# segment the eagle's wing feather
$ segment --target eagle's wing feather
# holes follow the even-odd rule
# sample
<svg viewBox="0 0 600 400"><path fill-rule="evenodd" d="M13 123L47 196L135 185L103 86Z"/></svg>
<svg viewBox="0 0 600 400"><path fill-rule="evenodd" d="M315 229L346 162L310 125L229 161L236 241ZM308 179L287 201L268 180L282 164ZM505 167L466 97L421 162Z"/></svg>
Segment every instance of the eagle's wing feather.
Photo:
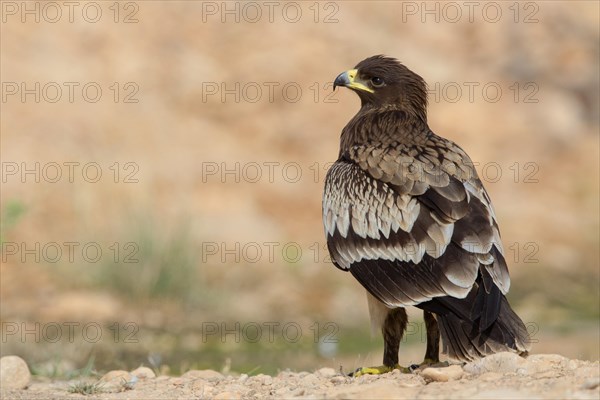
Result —
<svg viewBox="0 0 600 400"><path fill-rule="evenodd" d="M348 270L379 300L391 307L419 304L441 296L466 297L474 284L482 264L502 293L508 292L509 278L493 210L488 196L480 182L467 155L452 142L431 143L422 149L406 149L400 146L383 149L364 145L352 147L328 172L323 203L323 214L328 246L334 262L341 269Z"/></svg>

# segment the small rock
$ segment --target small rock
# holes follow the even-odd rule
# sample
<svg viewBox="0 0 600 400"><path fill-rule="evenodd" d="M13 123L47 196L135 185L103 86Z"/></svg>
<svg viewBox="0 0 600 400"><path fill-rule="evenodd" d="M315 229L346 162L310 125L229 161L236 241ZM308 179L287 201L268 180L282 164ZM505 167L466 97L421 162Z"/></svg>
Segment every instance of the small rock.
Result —
<svg viewBox="0 0 600 400"><path fill-rule="evenodd" d="M17 356L7 356L0 358L0 389L24 389L29 383L31 378L31 374L25 361L21 358Z"/></svg>
<svg viewBox="0 0 600 400"><path fill-rule="evenodd" d="M184 373L181 377L184 379L203 379L209 381L218 381L224 379L224 376L220 373L216 371L212 370L191 370Z"/></svg>
<svg viewBox="0 0 600 400"><path fill-rule="evenodd" d="M480 375L489 372L508 373L515 372L520 368L528 368L527 360L513 353L507 352L502 352L486 356L486 357L467 364L463 367L465 372L475 375Z"/></svg>
<svg viewBox="0 0 600 400"><path fill-rule="evenodd" d="M130 381L132 377L132 376L129 372L122 370L113 370L108 372L99 380L106 383L125 383Z"/></svg>
<svg viewBox="0 0 600 400"><path fill-rule="evenodd" d="M241 374L238 378L239 381L243 383L244 382L249 379L247 374Z"/></svg>
<svg viewBox="0 0 600 400"><path fill-rule="evenodd" d="M464 374L464 372L461 366L459 365L451 365L445 368L439 368L441 369L449 376L450 380L458 380L462 378Z"/></svg>
<svg viewBox="0 0 600 400"><path fill-rule="evenodd" d="M336 385L342 384L350 380L350 378L345 376L339 375L337 376L335 376L330 379L330 382Z"/></svg>
<svg viewBox="0 0 600 400"><path fill-rule="evenodd" d="M461 378L463 374L463 371L461 367L457 365L453 365L448 367L442 368L434 368L430 367L423 370L420 374L423 378L429 381L446 382L452 380L457 380Z"/></svg>
<svg viewBox="0 0 600 400"><path fill-rule="evenodd" d="M316 370L316 374L326 378L330 378L336 376L338 373L332 368L322 368L317 371Z"/></svg>
<svg viewBox="0 0 600 400"><path fill-rule="evenodd" d="M156 376L153 370L147 367L138 367L138 368L132 371L131 370L131 375L138 377L141 380L155 378Z"/></svg>
<svg viewBox="0 0 600 400"><path fill-rule="evenodd" d="M129 389L131 389L138 379L137 377L130 374L129 372L121 370L112 370L105 374L99 381L103 383L102 387L104 391L111 392L120 392Z"/></svg>
<svg viewBox="0 0 600 400"><path fill-rule="evenodd" d="M420 374L422 377L428 381L445 382L449 381L449 377L438 369L439 368L425 368Z"/></svg>
<svg viewBox="0 0 600 400"><path fill-rule="evenodd" d="M599 385L600 387L600 379L596 378L586 380L581 386L581 389L586 390L591 390L596 389Z"/></svg>
<svg viewBox="0 0 600 400"><path fill-rule="evenodd" d="M238 400L242 399L242 395L240 393L236 392L225 391L218 394L213 397L214 400Z"/></svg>

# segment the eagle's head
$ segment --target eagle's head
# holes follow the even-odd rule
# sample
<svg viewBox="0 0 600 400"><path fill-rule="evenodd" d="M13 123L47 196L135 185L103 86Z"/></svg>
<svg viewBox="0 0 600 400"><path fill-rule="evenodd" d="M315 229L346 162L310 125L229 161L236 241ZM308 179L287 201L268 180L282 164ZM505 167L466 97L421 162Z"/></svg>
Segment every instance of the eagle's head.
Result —
<svg viewBox="0 0 600 400"><path fill-rule="evenodd" d="M423 78L413 72L396 59L381 55L376 55L368 58L357 64L355 68L344 72L337 76L334 82L334 89L338 86L344 86L351 89L357 93L361 100L363 108L370 108L393 109L403 111L426 122L427 94L427 87Z"/></svg>

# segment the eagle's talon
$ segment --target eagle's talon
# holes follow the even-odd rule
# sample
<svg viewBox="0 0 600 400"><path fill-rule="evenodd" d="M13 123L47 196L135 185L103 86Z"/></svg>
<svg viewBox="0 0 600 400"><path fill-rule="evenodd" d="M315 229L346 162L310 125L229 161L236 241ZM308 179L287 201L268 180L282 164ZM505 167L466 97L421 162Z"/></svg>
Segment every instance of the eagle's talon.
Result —
<svg viewBox="0 0 600 400"><path fill-rule="evenodd" d="M389 366L381 365L383 366L369 367L361 367L356 369L353 373L349 374L349 376L356 377L367 375L380 375L391 372L396 369L403 373L412 373L409 366L409 368L398 365L393 366Z"/></svg>

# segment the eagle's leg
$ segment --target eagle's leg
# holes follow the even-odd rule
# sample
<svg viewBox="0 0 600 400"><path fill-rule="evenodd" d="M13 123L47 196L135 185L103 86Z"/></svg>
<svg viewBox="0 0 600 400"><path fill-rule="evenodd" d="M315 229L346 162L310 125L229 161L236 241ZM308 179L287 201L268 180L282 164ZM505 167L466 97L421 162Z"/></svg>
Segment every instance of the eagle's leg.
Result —
<svg viewBox="0 0 600 400"><path fill-rule="evenodd" d="M384 341L384 351L383 362L384 366L391 367L392 369L398 366L398 362L399 356L398 357L400 343L407 325L407 317L406 310L402 308L391 309L386 318L382 330Z"/></svg>
<svg viewBox="0 0 600 400"><path fill-rule="evenodd" d="M439 353L440 333L437 321L434 315L428 311L424 311L424 318L427 336L427 341L425 358L422 364L434 364L439 363Z"/></svg>
<svg viewBox="0 0 600 400"><path fill-rule="evenodd" d="M407 373L411 371L407 368L403 367L398 364L399 357L398 356L400 342L402 338L407 325L407 315L404 308L396 308L389 310L382 326L382 332L384 340L384 348L383 365L375 367L365 367L359 368L351 375L358 376L369 374L383 374L398 369L402 372Z"/></svg>
<svg viewBox="0 0 600 400"><path fill-rule="evenodd" d="M435 365L436 366L448 366L447 362L440 364L439 357L439 353L440 333L436 317L431 313L427 311L424 311L424 318L427 337L427 346L424 360L420 365L414 364L408 368L412 371L417 369Z"/></svg>

